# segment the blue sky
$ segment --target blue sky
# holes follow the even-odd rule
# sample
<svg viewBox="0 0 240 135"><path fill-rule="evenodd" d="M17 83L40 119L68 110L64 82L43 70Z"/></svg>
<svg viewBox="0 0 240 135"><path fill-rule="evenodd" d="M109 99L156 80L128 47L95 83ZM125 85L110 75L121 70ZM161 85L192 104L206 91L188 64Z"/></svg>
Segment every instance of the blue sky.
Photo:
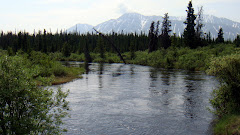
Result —
<svg viewBox="0 0 240 135"><path fill-rule="evenodd" d="M24 30L28 32L32 33L35 28L36 31L45 29L49 32L50 28L52 32L56 32L58 28L59 29L66 29L78 23L83 23L94 25L98 24L111 19L115 19L119 17L123 14L129 12L136 12L145 15L161 15L161 16L165 13L169 13L170 16L186 16L186 10L189 0L0 0L1 5L0 12L0 30L3 30L4 32L11 31L22 31ZM236 21L240 22L240 0L192 0L195 11L196 14L198 10L198 7L203 6L204 14L214 15L218 17L224 17Z"/></svg>

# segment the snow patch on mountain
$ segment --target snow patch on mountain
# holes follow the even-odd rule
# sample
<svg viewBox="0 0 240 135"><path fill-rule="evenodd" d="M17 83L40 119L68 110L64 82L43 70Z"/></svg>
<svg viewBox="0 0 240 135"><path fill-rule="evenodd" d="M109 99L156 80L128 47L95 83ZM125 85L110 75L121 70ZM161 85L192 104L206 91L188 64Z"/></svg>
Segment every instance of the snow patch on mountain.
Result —
<svg viewBox="0 0 240 135"><path fill-rule="evenodd" d="M145 16L138 13L126 13L116 19L112 19L110 20L97 25L98 26L93 26L86 24L76 24L78 25L72 27L67 30L69 32L77 32L75 31L82 33L92 32L93 31L93 27L100 31L104 33L110 33L114 32L119 33L133 33L135 32L139 34L142 32L143 33L148 34L149 29L152 22L153 21L157 22L158 21L162 22L163 19L162 16ZM240 31L240 23L229 20L229 19L217 17L212 15L203 15L203 25L204 23L203 32L207 33L211 32L213 38L216 38L220 27L224 28L223 29L225 39L235 39L238 33L239 35ZM181 36L186 26L183 22L187 19L183 16L178 17L174 16L170 16L169 19L170 20L172 25L171 30L172 28L172 34L176 33L177 36ZM160 28L161 30L161 25Z"/></svg>

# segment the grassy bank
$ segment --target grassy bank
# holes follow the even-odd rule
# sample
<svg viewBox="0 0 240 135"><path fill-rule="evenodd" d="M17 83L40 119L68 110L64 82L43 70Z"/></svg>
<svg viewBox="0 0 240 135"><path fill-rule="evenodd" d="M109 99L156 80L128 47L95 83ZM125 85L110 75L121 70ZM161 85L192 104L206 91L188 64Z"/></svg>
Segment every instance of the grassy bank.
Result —
<svg viewBox="0 0 240 135"><path fill-rule="evenodd" d="M53 85L57 85L69 82L73 80L78 78L82 78L81 74L83 74L85 70L83 68L75 67L65 67L66 69L66 75L62 76L54 76L53 81L50 83Z"/></svg>
<svg viewBox="0 0 240 135"><path fill-rule="evenodd" d="M213 99L210 99L210 102L214 109L213 112L218 118L214 127L214 133L218 135L239 134L240 134L240 97L240 54L230 54L232 55L228 55L212 59L208 70L207 71L208 74L216 76L220 83L220 84L219 88L215 89L212 94Z"/></svg>
<svg viewBox="0 0 240 135"><path fill-rule="evenodd" d="M7 52L8 51L0 50L0 57L18 57L22 59L23 59L24 64L25 68L32 69L36 72L35 73L34 77L37 82L38 85L55 85L64 83L69 82L77 78L81 78L81 74L83 74L85 70L83 69L85 68L75 67L69 67L63 66L60 62L56 60L57 57L55 58L50 55L48 55L44 53L33 51L32 52L28 54L21 51L19 51L13 56L9 56ZM57 54L56 52L55 56ZM22 69L23 71L25 70L23 69Z"/></svg>
<svg viewBox="0 0 240 135"><path fill-rule="evenodd" d="M217 120L213 130L214 130L214 134L219 135L239 135L240 133L240 115L238 114L228 114L230 115L225 115L225 116Z"/></svg>
<svg viewBox="0 0 240 135"><path fill-rule="evenodd" d="M138 51L134 52L132 59L131 57L131 53L129 52L122 53L123 56L126 62L131 64L146 65L159 68L165 68L169 69L173 68L175 69L196 70L200 70L204 71L209 68L209 64L212 58L224 56L232 54L239 52L239 49L236 49L234 44L213 44L215 45L211 45L204 47L200 47L196 49L191 49L187 47L175 48L177 47L171 47L167 49L160 49L154 52L148 54L148 50L144 51ZM100 54L98 53L90 53L94 63L95 62L116 63L120 63L122 62L115 52L114 53L106 52L104 56L105 56L104 59L100 58ZM60 60L67 61L84 61L84 54L78 54L72 53L69 57L65 57L60 53L53 53L49 54L49 56L57 60L62 61Z"/></svg>

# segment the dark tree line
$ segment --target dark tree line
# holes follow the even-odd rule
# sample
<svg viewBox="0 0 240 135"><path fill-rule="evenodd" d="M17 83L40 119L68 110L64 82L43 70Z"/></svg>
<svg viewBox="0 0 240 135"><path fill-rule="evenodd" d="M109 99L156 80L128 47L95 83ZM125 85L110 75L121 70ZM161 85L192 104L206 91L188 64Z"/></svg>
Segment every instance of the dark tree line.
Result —
<svg viewBox="0 0 240 135"><path fill-rule="evenodd" d="M98 52L103 51L112 52L114 51L109 43L101 38L98 34L91 33L78 35L77 33L66 33L62 32L53 34L44 30L43 34L40 30L37 34L30 34L26 32L20 32L17 34L13 34L12 32L6 33L1 32L0 39L0 49L6 50L11 49L14 53L20 50L25 52L29 52L33 50L36 51L40 51L45 53L58 52L63 52L64 56L68 56L72 53L83 53L87 48L89 52ZM122 52L127 52L130 48L129 49L130 44L133 44L131 49L135 51L142 50L146 50L148 45L148 36L142 33L143 34L130 33L132 34L119 34L114 32L110 34L106 34L107 38L111 39L119 50Z"/></svg>

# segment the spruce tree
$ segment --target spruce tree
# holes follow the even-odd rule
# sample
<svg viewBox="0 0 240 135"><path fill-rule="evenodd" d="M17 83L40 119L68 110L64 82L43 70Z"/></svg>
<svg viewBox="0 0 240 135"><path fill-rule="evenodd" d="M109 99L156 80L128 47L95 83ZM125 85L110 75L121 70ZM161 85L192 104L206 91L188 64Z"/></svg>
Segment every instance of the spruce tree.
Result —
<svg viewBox="0 0 240 135"><path fill-rule="evenodd" d="M97 52L101 53L100 54L100 56L103 60L104 59L104 55L105 51L104 42L101 36L98 36L97 47L96 46Z"/></svg>
<svg viewBox="0 0 240 135"><path fill-rule="evenodd" d="M171 41L169 33L173 30L170 29L171 25L171 21L169 19L168 13L166 13L163 18L162 27L161 32L162 30L161 37L161 43L163 48L166 49L171 46Z"/></svg>
<svg viewBox="0 0 240 135"><path fill-rule="evenodd" d="M203 37L204 37L202 29L204 27L203 20L203 7L201 6L198 12L196 20L196 41L195 43L196 47L200 46L204 46Z"/></svg>
<svg viewBox="0 0 240 135"><path fill-rule="evenodd" d="M236 40L235 38L234 42L236 45L236 47L240 47L240 35L237 35Z"/></svg>
<svg viewBox="0 0 240 135"><path fill-rule="evenodd" d="M224 43L224 38L223 36L224 32L223 34L223 30L224 29L220 28L218 34L218 36L216 40L217 43Z"/></svg>
<svg viewBox="0 0 240 135"><path fill-rule="evenodd" d="M149 37L149 43L148 50L149 48L149 53L157 50L158 39L159 27L159 20L156 25L156 30L155 28L155 24L154 20L151 24L148 37Z"/></svg>
<svg viewBox="0 0 240 135"><path fill-rule="evenodd" d="M184 39L185 45L191 48L196 48L197 46L195 44L195 36L196 38L195 28L196 22L195 24L196 16L194 13L194 8L192 6L192 1L189 1L188 8L187 6L188 10L186 10L187 14L187 18L185 22L183 23L186 24L186 28L185 28L183 36L184 36Z"/></svg>
<svg viewBox="0 0 240 135"><path fill-rule="evenodd" d="M131 60L134 59L135 55L135 46L133 38L130 43L129 49L130 51L130 58Z"/></svg>
<svg viewBox="0 0 240 135"><path fill-rule="evenodd" d="M84 46L84 50L85 62L88 63L92 62L92 59L89 52L89 46L88 48L89 44L86 42L88 41L85 41L83 42Z"/></svg>
<svg viewBox="0 0 240 135"><path fill-rule="evenodd" d="M148 50L149 48L149 53L153 52L155 47L154 48L155 45L154 44L155 40L154 42L155 38L155 32L154 34L155 28L155 24L154 20L151 24L149 32L149 36L148 34L149 38L149 43Z"/></svg>
<svg viewBox="0 0 240 135"><path fill-rule="evenodd" d="M46 34L46 30L44 28L43 41L43 48L42 49L44 50L41 50L45 53L47 53L47 43Z"/></svg>
<svg viewBox="0 0 240 135"><path fill-rule="evenodd" d="M63 45L62 52L65 57L69 57L71 54L70 47L68 46L70 46L66 41Z"/></svg>
<svg viewBox="0 0 240 135"><path fill-rule="evenodd" d="M196 34L197 38L202 38L203 35L202 28L204 26L203 21L203 7L201 6L198 12L196 20Z"/></svg>

